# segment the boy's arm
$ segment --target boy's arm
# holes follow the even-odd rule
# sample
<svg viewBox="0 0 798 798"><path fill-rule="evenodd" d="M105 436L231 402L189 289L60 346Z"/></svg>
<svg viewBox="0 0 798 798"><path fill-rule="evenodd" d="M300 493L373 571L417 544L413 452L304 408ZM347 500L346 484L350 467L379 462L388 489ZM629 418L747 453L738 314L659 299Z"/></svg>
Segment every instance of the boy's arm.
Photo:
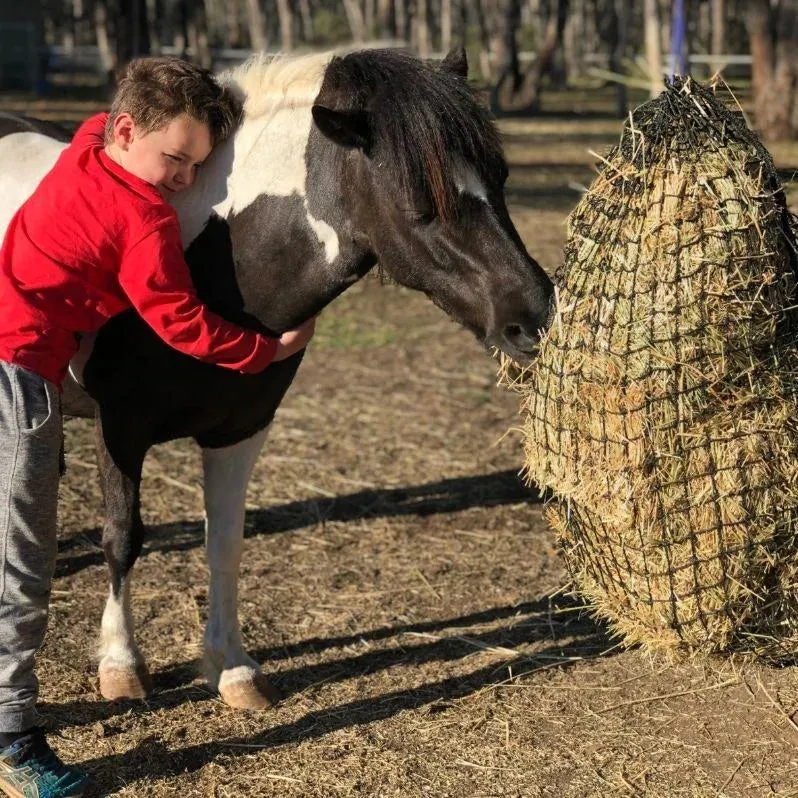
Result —
<svg viewBox="0 0 798 798"><path fill-rule="evenodd" d="M257 373L273 362L278 345L278 340L240 327L211 312L198 298L184 257L178 228L176 224L165 226L146 236L127 252L120 268L119 281L137 312L164 342L180 352L222 367L247 373Z"/></svg>

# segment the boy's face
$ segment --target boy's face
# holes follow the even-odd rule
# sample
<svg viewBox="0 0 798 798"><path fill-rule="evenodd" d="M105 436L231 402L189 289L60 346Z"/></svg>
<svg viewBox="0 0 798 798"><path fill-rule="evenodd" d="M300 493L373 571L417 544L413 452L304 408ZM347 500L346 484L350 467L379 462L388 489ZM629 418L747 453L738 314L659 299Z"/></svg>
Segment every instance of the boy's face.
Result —
<svg viewBox="0 0 798 798"><path fill-rule="evenodd" d="M165 199L193 184L197 169L211 152L212 146L210 132L207 125L186 115L177 116L163 128L147 133L142 131L128 114L122 112L114 121L110 155L128 171L156 187Z"/></svg>

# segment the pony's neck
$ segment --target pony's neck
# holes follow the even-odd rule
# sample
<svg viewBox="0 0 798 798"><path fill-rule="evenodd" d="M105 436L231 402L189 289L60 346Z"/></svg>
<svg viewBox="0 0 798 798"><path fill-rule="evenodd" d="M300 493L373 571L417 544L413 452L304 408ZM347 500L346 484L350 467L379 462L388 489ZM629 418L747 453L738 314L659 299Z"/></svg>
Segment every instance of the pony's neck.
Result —
<svg viewBox="0 0 798 798"><path fill-rule="evenodd" d="M173 203L180 219L184 246L188 246L200 233L213 213L225 219L242 211L263 195L282 197L296 195L304 198L306 191L306 172L305 153L312 125L311 107L321 85L325 66L331 55L315 55L296 58L269 59L258 55L242 66L223 76L221 80L240 94L244 105L244 118L234 136L217 146L198 174L194 187L176 197Z"/></svg>

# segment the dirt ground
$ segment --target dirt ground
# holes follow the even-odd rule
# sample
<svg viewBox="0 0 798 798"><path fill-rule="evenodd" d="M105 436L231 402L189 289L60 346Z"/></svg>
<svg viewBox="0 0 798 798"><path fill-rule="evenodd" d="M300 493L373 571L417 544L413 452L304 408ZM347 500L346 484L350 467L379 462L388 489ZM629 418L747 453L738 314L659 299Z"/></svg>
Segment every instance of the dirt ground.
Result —
<svg viewBox="0 0 798 798"><path fill-rule="evenodd" d="M145 463L144 506L151 537L136 569L133 593L139 643L154 674L156 691L147 703L105 703L97 692L94 647L107 585L99 542L102 515L89 423L67 422L67 473L61 489L59 558L48 640L39 660L44 714L58 752L92 772L95 796L427 796L438 798L746 797L798 795L798 671L702 660L674 665L648 659L637 650L625 651L567 595L567 577L535 492L518 481L521 458L516 397L495 386L495 364L474 341L419 295L366 278L322 316L319 333L280 412L250 486L240 606L245 643L285 696L276 710L253 714L228 709L198 679L197 668L207 604L199 451L188 440L157 447ZM502 122L512 172L508 192L514 218L531 253L549 270L558 266L566 215L591 177L593 155L617 140L621 123L594 110L586 97L567 100L575 115ZM798 164L798 145L773 148L787 179Z"/></svg>

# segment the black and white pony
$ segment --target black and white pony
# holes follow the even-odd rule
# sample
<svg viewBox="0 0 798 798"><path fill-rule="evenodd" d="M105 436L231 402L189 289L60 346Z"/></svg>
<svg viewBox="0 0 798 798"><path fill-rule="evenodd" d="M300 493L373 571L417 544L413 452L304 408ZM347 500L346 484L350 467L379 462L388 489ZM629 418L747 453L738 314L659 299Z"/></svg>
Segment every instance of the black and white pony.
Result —
<svg viewBox="0 0 798 798"><path fill-rule="evenodd" d="M347 54L274 59L256 58L224 77L244 98L244 118L234 137L217 148L199 173L195 185L176 199L188 261L199 295L216 313L256 329L276 334L315 314L377 264L394 281L422 292L489 347L497 347L518 360L530 359L547 321L552 285L540 266L529 257L509 217L502 191L507 169L496 130L467 83L464 52L453 52L439 65L430 65L397 50L369 50ZM110 592L102 619L99 673L102 694L108 698L145 696L149 688L148 671L135 641L129 602L132 568L142 548L145 531L140 516L139 489L143 460L151 444L192 436L203 449L207 550L210 570L209 617L203 641L206 678L232 707L264 708L273 700L267 681L242 645L237 614L237 579L242 552L246 486L271 421L302 360L302 353L249 377L184 357L161 342L133 311L114 317L98 334L89 357L74 365L64 395L65 413L97 417L99 466L106 512L103 546L110 571ZM30 121L0 115L0 235L16 209L56 160L64 142Z"/></svg>

